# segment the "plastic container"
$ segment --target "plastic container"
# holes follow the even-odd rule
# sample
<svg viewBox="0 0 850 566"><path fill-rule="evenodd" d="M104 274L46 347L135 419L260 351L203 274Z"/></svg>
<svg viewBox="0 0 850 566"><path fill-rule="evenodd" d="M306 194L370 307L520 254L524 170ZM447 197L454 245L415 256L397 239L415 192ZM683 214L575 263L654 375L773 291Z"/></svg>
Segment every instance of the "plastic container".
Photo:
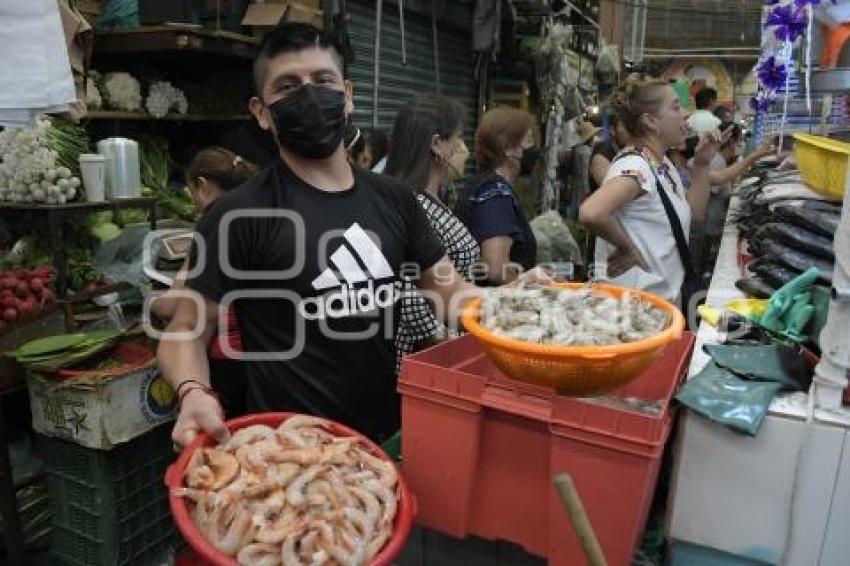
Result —
<svg viewBox="0 0 850 566"><path fill-rule="evenodd" d="M56 372L53 375L58 378L65 379L75 378L92 377L104 378L122 375L130 372L147 364L155 357L155 353L151 349L141 345L127 342L120 343L111 350L104 353L114 356L124 363L119 367L107 369L63 369Z"/></svg>
<svg viewBox="0 0 850 566"><path fill-rule="evenodd" d="M183 559L193 563L202 563L219 566L236 566L237 562L233 558L218 551L205 539L191 520L185 498L172 495L170 499L170 506L176 525L196 556ZM393 536L371 562L371 566L389 566L401 552L409 535L416 510L414 500L403 478L399 474L398 481L398 508L394 523ZM169 467L165 475L165 484L170 488L178 488L183 486L183 477L192 453L200 447L213 445L214 441L208 436L201 434L183 450L175 463ZM295 414L279 412L255 414L227 421L226 425L231 432L253 425L260 424L276 427ZM341 424L332 422L329 431L337 436L358 437L373 455L392 461L380 448L361 434Z"/></svg>
<svg viewBox="0 0 850 566"><path fill-rule="evenodd" d="M641 291L608 284L594 284L594 289L619 297L627 292L649 302L668 313L672 320L668 328L657 335L641 341L611 346L554 346L535 344L498 336L479 324L480 299L472 300L464 311L462 318L464 327L480 341L485 353L509 377L538 385L553 387L562 395L584 395L601 393L621 387L637 377L654 362L668 343L681 337L684 326L684 317L678 309L660 297ZM581 289L584 283L561 283L554 286L569 289Z"/></svg>
<svg viewBox="0 0 850 566"><path fill-rule="evenodd" d="M673 422L672 396L687 371L694 337L686 332L681 339L669 344L660 359L632 383L604 398L582 399L556 395L555 390L506 379L487 358L474 338L467 335L406 358L398 385L402 398L402 457L404 473L419 503L418 524L455 537L473 535L492 540L504 540L519 544L532 554L546 557L551 565L578 566L585 563L584 555L564 509L552 485L553 476L564 471L571 474L609 564L629 564L639 541L649 512L662 455ZM622 399L629 397L658 401L657 415L630 408Z"/></svg>
<svg viewBox="0 0 850 566"><path fill-rule="evenodd" d="M174 455L170 438L171 424L166 424L110 451L89 449L68 441L37 435L37 450L43 459L48 478L51 508L53 514L51 552L55 563L78 565L132 565L161 563L164 555L177 546L179 539L170 515L166 490L162 487L161 478Z"/></svg>
<svg viewBox="0 0 850 566"><path fill-rule="evenodd" d="M106 178L106 156L99 154L81 154L79 158L81 173L87 202L102 202L105 200Z"/></svg>
<svg viewBox="0 0 850 566"><path fill-rule="evenodd" d="M824 137L805 134L795 133L795 154L798 167L807 185L816 192L832 200L841 201L845 191L847 167L847 162L850 157L850 144Z"/></svg>
<svg viewBox="0 0 850 566"><path fill-rule="evenodd" d="M106 171L106 194L109 199L126 198L136 198L140 196L141 192L139 146L137 142L130 139L118 137L111 137L97 142L98 153L104 155L106 159L105 165Z"/></svg>

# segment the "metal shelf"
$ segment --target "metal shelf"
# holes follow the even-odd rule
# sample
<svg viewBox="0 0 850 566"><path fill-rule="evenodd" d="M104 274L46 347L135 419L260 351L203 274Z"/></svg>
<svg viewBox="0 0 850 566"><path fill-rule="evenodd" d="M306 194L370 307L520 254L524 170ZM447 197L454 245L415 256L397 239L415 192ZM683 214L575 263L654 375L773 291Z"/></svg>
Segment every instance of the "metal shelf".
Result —
<svg viewBox="0 0 850 566"><path fill-rule="evenodd" d="M48 226L51 247L54 251L54 266L57 272L56 293L58 299L64 299L67 295L67 268L66 243L64 239L64 227L66 219L77 215L100 211L111 210L115 211L128 208L144 208L148 210L151 229L156 230L156 210L155 199L148 197L116 199L102 202L79 202L53 205L30 203L0 203L0 214L14 212L44 215Z"/></svg>

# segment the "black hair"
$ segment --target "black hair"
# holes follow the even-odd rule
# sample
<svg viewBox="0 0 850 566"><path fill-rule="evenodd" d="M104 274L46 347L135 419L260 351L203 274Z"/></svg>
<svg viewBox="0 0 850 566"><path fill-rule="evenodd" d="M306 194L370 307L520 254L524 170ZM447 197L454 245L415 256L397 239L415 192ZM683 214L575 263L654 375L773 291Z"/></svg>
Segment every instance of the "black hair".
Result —
<svg viewBox="0 0 850 566"><path fill-rule="evenodd" d="M370 128L365 131L366 140L372 151L374 165L387 155L388 149L388 136L384 130L375 128Z"/></svg>
<svg viewBox="0 0 850 566"><path fill-rule="evenodd" d="M732 129L731 135L723 146L723 147L727 147L732 144L740 142L743 133L742 129L740 125L736 123L731 121L722 122L719 127L720 132L724 132L731 127Z"/></svg>
<svg viewBox="0 0 850 566"><path fill-rule="evenodd" d="M707 109L714 102L718 100L718 94L716 90L712 88L703 88L695 94L695 104L697 109Z"/></svg>
<svg viewBox="0 0 850 566"><path fill-rule="evenodd" d="M216 184L222 191L227 192L247 182L258 171L257 167L226 148L218 146L209 146L198 151L192 159L185 172L186 183L194 183L199 178L204 178Z"/></svg>
<svg viewBox="0 0 850 566"><path fill-rule="evenodd" d="M433 136L438 135L442 140L447 140L457 131L463 129L466 113L464 106L456 99L437 94L425 94L416 96L401 110L396 118L391 136L392 142L388 155L385 173L398 179L413 189L420 190L425 189L434 159L431 149Z"/></svg>
<svg viewBox="0 0 850 566"><path fill-rule="evenodd" d="M338 66L341 74L345 77L345 68L343 59L337 46L315 26L309 24L292 22L279 24L267 32L263 37L254 61L253 71L256 91L258 95L262 93L262 89L265 79L269 60L281 54L297 52L305 49L314 48L329 50Z"/></svg>
<svg viewBox="0 0 850 566"><path fill-rule="evenodd" d="M725 106L720 105L714 110L714 115L718 118L723 122L731 121L733 117L732 110Z"/></svg>

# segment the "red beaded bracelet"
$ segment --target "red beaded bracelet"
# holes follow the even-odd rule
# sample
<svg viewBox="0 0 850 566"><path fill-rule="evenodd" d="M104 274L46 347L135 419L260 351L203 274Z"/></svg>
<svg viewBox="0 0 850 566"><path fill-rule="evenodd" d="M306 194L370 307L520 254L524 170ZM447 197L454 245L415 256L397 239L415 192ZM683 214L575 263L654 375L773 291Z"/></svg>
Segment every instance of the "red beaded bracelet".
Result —
<svg viewBox="0 0 850 566"><path fill-rule="evenodd" d="M184 400L189 393L195 390L199 390L212 397L218 402L219 398L218 394L211 388L202 384L195 384L189 387L188 387L181 392L178 397L178 411L182 409L182 405Z"/></svg>

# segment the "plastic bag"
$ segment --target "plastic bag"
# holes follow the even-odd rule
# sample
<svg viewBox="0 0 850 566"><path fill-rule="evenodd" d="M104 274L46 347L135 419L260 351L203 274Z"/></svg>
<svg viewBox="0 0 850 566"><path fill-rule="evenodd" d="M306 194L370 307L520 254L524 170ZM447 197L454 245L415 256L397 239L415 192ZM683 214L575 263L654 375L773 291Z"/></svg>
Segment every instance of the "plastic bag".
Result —
<svg viewBox="0 0 850 566"><path fill-rule="evenodd" d="M549 259L541 259L538 252L538 261L542 263L549 262L571 262L576 265L582 265L582 257L580 249L573 236L568 226L558 212L553 209L538 216L530 222L531 227L535 234L542 234L549 242L550 251ZM541 242L538 241L538 248Z"/></svg>
<svg viewBox="0 0 850 566"><path fill-rule="evenodd" d="M750 381L739 378L728 370L720 367L711 362L700 373L692 377L680 390L676 397L678 401L692 410L718 423L754 437L760 428L772 400L783 385L775 382Z"/></svg>
<svg viewBox="0 0 850 566"><path fill-rule="evenodd" d="M96 267L107 277L117 283L123 282L136 287L141 283L143 276L143 246L145 238L150 231L149 226L141 225L135 225L123 230L120 236L101 244L96 251L94 259Z"/></svg>
<svg viewBox="0 0 850 566"><path fill-rule="evenodd" d="M601 43L595 69L597 79L601 85L616 85L619 78L619 71L620 67L618 46L606 44L603 40Z"/></svg>
<svg viewBox="0 0 850 566"><path fill-rule="evenodd" d="M715 364L732 372L745 379L776 382L783 386L786 391L807 391L811 382L811 370L807 367L803 358L795 348L782 345L772 344L770 345L706 345L704 349L712 358Z"/></svg>

